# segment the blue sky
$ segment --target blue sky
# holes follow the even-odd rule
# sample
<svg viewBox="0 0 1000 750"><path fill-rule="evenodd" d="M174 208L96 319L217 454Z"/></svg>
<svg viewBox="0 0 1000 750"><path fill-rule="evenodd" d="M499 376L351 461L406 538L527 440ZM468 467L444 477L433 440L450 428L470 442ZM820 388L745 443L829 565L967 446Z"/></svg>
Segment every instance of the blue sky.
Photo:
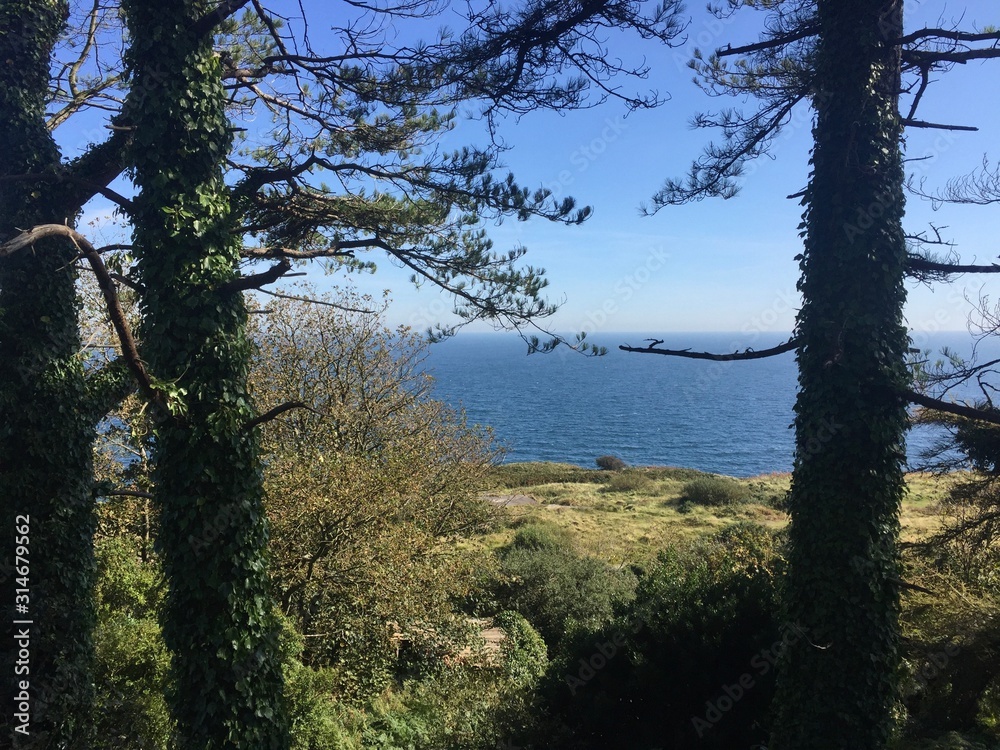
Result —
<svg viewBox="0 0 1000 750"><path fill-rule="evenodd" d="M682 176L713 133L689 129L693 114L739 103L709 98L691 82L691 71L684 66L695 45L707 51L721 44L755 41L764 13L742 10L725 26L708 15L700 2L692 5L688 45L678 51L618 38L610 41L612 51L625 57L643 54L652 70L644 85L672 96L659 109L630 113L614 101L593 109L567 113L538 112L504 122L500 135L512 146L504 159L521 184L550 187L557 196L572 195L596 212L583 226L567 227L542 221L506 222L489 230L500 251L519 244L530 249L525 261L548 270L550 299L564 303L547 328L566 332L697 331L785 332L791 329L799 299L795 290L801 206L785 197L805 187L812 112L803 105L767 157L749 170L739 197L663 209L653 217L641 217L639 209L669 176ZM980 126L979 133L911 131L907 139L907 156L931 157L910 165L933 186L978 167L985 153L1000 158L1000 99L996 91L1000 62L959 66L930 88L921 110L922 119ZM1000 220L1000 207L951 207L935 212L929 204L909 198L906 228L917 232L932 223L947 227L965 261L990 262L999 253L995 240ZM432 288L415 291L408 281L409 274L381 260L376 276L354 278L359 288L376 293L393 290L389 321L423 328L453 319L450 300ZM984 278L967 277L932 290L911 283L907 319L915 331L963 329L968 308L964 295L978 296ZM962 19L963 28L1000 25L1000 8L995 0L950 3L908 0L908 29ZM449 139L449 145L483 143L482 123L465 118ZM310 274L322 287L344 280ZM97 217L105 208L96 203L87 213ZM477 324L471 330L490 330L489 324ZM320 38L313 20L314 43Z"/></svg>

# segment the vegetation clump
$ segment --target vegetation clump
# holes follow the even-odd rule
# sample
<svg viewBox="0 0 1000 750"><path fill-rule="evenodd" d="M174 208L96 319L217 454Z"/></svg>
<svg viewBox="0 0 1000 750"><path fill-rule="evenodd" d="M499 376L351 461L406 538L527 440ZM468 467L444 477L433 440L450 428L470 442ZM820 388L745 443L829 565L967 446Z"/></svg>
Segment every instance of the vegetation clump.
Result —
<svg viewBox="0 0 1000 750"><path fill-rule="evenodd" d="M652 490L653 483L650 477L645 473L638 470L632 469L618 472L611 476L608 482L601 490L601 492L608 493L627 493L648 492Z"/></svg>
<svg viewBox="0 0 1000 750"><path fill-rule="evenodd" d="M699 478L685 484L682 493L681 502L710 506L721 506L737 504L746 501L749 496L748 490L743 485L732 479L719 476L708 476Z"/></svg>
<svg viewBox="0 0 1000 750"><path fill-rule="evenodd" d="M607 471L620 471L625 469L629 466L624 460L616 456L610 455L605 455L597 458L595 460L596 465L601 469Z"/></svg>
<svg viewBox="0 0 1000 750"><path fill-rule="evenodd" d="M555 527L535 524L520 529L512 542L498 551L500 573L494 589L494 598L500 607L520 613L536 628L550 647L559 643L569 631L581 627L593 629L610 619L616 606L631 599L636 581L631 571L614 569L598 559L577 554L570 544L567 533Z"/></svg>

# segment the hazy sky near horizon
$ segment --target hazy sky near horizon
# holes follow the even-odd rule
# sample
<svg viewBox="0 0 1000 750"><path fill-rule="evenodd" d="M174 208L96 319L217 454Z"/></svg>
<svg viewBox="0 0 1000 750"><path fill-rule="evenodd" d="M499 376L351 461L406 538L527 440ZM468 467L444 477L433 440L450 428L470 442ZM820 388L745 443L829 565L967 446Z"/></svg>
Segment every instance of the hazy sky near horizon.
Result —
<svg viewBox="0 0 1000 750"><path fill-rule="evenodd" d="M687 63L693 50L756 41L766 14L744 9L726 23L713 18L699 1L689 6L688 43L676 50L626 37L610 38L608 48L627 62L645 59L651 70L647 81L620 80L623 90L655 89L671 98L658 109L629 113L614 99L596 108L566 113L536 112L504 121L499 134L511 147L503 159L521 185L549 187L557 197L571 195L595 212L583 225L569 227L535 219L488 227L498 251L524 244L529 250L524 262L547 269L549 299L563 305L545 327L563 332L702 331L784 332L791 330L799 300L796 288L801 205L785 196L799 192L807 181L812 109L801 103L767 157L748 168L740 195L728 201L715 199L641 216L639 209L668 177L682 177L716 132L689 128L694 114L744 104L734 100L712 99L694 85ZM928 89L919 115L923 120L979 126L979 133L909 130L906 143L909 170L933 189L980 166L985 155L1000 160L1000 101L996 83L1000 78L1000 61L957 66ZM909 196L905 227L912 234L936 224L954 241L964 262L988 263L996 258L1000 207L945 207L935 212L929 203ZM354 276L358 289L376 294L391 288L390 322L421 328L452 320L450 299L430 287L414 291L408 273L373 255L380 268L374 276ZM955 330L964 328L969 307L964 298L990 291L988 277L967 277L932 289L909 283L908 324L916 330ZM958 21L966 29L1000 24L1000 5L994 0L956 2L907 0L907 31L926 26L947 27ZM483 123L465 117L445 141L448 148L485 142ZM322 287L345 281L313 273L310 279ZM108 208L96 202L87 208L87 217L99 216ZM311 31L315 46L323 48L315 19ZM297 4L286 0L273 5L288 11ZM339 4L326 6L325 14L336 14ZM477 324L469 330L489 330L488 324Z"/></svg>

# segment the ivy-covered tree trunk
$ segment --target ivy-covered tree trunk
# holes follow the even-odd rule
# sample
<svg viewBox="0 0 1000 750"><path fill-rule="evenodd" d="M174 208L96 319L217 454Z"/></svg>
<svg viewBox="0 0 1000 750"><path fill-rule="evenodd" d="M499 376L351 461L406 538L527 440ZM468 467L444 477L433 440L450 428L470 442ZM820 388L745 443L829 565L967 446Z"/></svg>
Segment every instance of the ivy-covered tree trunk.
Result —
<svg viewBox="0 0 1000 750"><path fill-rule="evenodd" d="M24 748L89 748L94 693L91 673L94 583L92 461L95 417L87 409L87 383L80 354L72 242L53 238L0 259L0 481L3 623L2 628L2 745ZM66 19L69 3L50 0L0 0L0 176L20 178L0 181L0 243L39 223L62 223L75 217L62 214L54 182L19 177L54 172L60 165L59 152L44 122L51 52Z"/></svg>
<svg viewBox="0 0 1000 750"><path fill-rule="evenodd" d="M902 32L902 0L820 0L814 99L817 116L814 131L813 171L805 198L805 247L801 263L803 304L798 320L799 395L796 406L796 455L791 494L790 562L786 617L809 636L791 648L784 665L773 746L777 750L873 750L884 747L891 729L898 641L897 517L903 489L902 458L906 408L899 394L906 381L904 359L908 341L903 321L905 246L901 222L904 207L900 117L898 113L899 49L893 45Z"/></svg>
<svg viewBox="0 0 1000 750"><path fill-rule="evenodd" d="M162 388L166 404L155 430L154 483L161 514L158 544L169 587L162 633L171 652L174 687L170 700L178 731L177 745L187 750L223 748L279 749L288 745L276 624L271 611L265 563L267 535L256 437L247 424L253 417L246 386L251 344L246 335L246 311L241 294L224 288L238 275L239 238L233 235L222 169L231 144L218 58L213 54L212 39L196 22L215 8L208 0L127 0L124 5L132 43L128 56L131 82L123 120L135 130L131 162L140 192L135 200L134 242L140 280L144 288L141 301L143 357Z"/></svg>

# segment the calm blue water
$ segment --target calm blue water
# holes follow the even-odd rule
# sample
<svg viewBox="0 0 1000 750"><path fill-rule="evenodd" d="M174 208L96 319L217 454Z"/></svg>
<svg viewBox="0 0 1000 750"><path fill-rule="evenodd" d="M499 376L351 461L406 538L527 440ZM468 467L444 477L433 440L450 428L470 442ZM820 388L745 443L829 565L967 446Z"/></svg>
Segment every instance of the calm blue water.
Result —
<svg viewBox="0 0 1000 750"><path fill-rule="evenodd" d="M516 335L498 333L462 334L432 347L425 367L436 379L435 397L466 410L470 422L492 426L500 443L507 447L507 461L558 461L593 467L595 457L613 453L633 465L673 465L738 476L791 470L793 444L792 423L797 374L792 353L758 361L724 363L625 353L616 348L623 343L642 346L646 334L607 334L587 339L610 348L606 357L585 357L561 348L550 354L525 356L526 346ZM733 351L742 346L740 334L670 334L666 347L718 352ZM926 349L949 345L964 353L969 347L968 337L960 334L938 334L919 342ZM911 462L936 436L926 427L907 440ZM754 348L761 349L780 343L788 336L754 340Z"/></svg>

